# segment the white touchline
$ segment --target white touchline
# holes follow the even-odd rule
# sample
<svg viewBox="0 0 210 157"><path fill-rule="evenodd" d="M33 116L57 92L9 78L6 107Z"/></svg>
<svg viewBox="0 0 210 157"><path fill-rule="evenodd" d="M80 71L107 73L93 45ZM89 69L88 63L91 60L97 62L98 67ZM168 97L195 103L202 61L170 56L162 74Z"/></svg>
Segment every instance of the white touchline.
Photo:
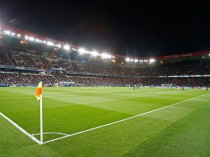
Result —
<svg viewBox="0 0 210 157"><path fill-rule="evenodd" d="M167 108L181 103L192 100L193 99L195 99L201 97L205 95L206 95L208 94L205 94L192 98L182 101L166 106L156 109L143 113L130 117L120 120L106 124L96 127L82 131L67 135L59 138L54 138L56 139L49 140L43 143L44 144L52 142L63 139L65 138L74 136L80 134L92 131L93 130L94 130L108 126L118 123L123 122L128 120L133 119L137 117L139 117L153 112Z"/></svg>
<svg viewBox="0 0 210 157"><path fill-rule="evenodd" d="M12 124L18 129L22 132L29 137L34 141L39 144L40 144L40 141L38 140L32 135L25 130L17 124L10 119L2 113L0 111L0 115Z"/></svg>

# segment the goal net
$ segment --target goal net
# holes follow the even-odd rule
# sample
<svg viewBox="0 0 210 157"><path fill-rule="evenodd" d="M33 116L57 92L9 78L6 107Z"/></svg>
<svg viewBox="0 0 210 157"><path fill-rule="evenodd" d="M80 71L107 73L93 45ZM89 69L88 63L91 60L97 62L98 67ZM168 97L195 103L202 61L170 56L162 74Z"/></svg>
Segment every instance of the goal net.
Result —
<svg viewBox="0 0 210 157"><path fill-rule="evenodd" d="M67 87L74 86L75 84L75 82L59 82L60 86Z"/></svg>
<svg viewBox="0 0 210 157"><path fill-rule="evenodd" d="M172 83L170 84L161 84L161 87L164 88L171 88L173 84Z"/></svg>

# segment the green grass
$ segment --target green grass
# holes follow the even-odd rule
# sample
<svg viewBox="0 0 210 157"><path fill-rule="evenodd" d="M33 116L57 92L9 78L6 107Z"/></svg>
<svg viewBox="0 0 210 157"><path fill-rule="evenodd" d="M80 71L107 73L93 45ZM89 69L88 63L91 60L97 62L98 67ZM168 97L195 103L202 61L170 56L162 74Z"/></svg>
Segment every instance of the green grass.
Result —
<svg viewBox="0 0 210 157"><path fill-rule="evenodd" d="M182 91L175 89L142 88L136 90L125 88L86 88L80 87L76 88L43 88L43 100L44 132L59 132L69 134L78 132L130 117L153 110L179 102L183 102L172 106L122 122L88 132L49 143L40 146L16 128L0 115L0 157L38 157L36 156L45 157L74 157L80 156L87 157L94 157L139 156L151 157L154 156L172 156L187 157L191 156L210 157L210 94L203 90L195 90L189 89ZM0 111L24 129L31 134L39 133L39 103L34 96L36 88L0 88ZM62 136L60 135L44 135L44 141L51 140ZM188 101L183 101L191 98L195 98Z"/></svg>

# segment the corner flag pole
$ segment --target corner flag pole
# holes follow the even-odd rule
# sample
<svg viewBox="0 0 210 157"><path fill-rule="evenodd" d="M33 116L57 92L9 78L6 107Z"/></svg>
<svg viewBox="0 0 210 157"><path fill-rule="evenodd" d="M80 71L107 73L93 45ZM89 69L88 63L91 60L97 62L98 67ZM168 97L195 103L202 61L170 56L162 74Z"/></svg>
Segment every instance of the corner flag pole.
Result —
<svg viewBox="0 0 210 157"><path fill-rule="evenodd" d="M40 144L43 144L43 116L42 113L43 115L42 110L42 93L40 96Z"/></svg>
<svg viewBox="0 0 210 157"><path fill-rule="evenodd" d="M40 102L40 144L43 144L43 113L42 98L42 82L39 82L36 92L35 97L36 95L37 100L41 101Z"/></svg>

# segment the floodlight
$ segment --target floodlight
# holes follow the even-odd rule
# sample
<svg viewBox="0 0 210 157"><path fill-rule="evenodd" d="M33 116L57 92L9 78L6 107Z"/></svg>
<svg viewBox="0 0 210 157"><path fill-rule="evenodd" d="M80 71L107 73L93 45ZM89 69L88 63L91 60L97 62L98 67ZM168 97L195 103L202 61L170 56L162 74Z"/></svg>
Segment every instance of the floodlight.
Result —
<svg viewBox="0 0 210 157"><path fill-rule="evenodd" d="M32 41L36 40L33 38L35 37L29 37L28 39Z"/></svg>
<svg viewBox="0 0 210 157"><path fill-rule="evenodd" d="M101 57L105 59L106 58L110 58L108 59L112 58L112 56L106 53L102 53Z"/></svg>
<svg viewBox="0 0 210 157"><path fill-rule="evenodd" d="M108 54L105 53L101 54L102 59L103 58L106 58L108 56L106 55Z"/></svg>
<svg viewBox="0 0 210 157"><path fill-rule="evenodd" d="M21 34L17 34L18 37L21 37Z"/></svg>
<svg viewBox="0 0 210 157"><path fill-rule="evenodd" d="M134 62L138 62L138 59L135 59Z"/></svg>
<svg viewBox="0 0 210 157"><path fill-rule="evenodd" d="M61 44L59 44L55 45L59 48L61 48Z"/></svg>
<svg viewBox="0 0 210 157"><path fill-rule="evenodd" d="M5 34L10 35L11 32L8 30L3 31Z"/></svg>
<svg viewBox="0 0 210 157"><path fill-rule="evenodd" d="M55 44L53 42L47 41L46 45L47 44L49 46L53 46Z"/></svg>
<svg viewBox="0 0 210 157"><path fill-rule="evenodd" d="M15 36L15 33L13 32L11 32L11 36Z"/></svg>
<svg viewBox="0 0 210 157"><path fill-rule="evenodd" d="M126 58L126 61L129 62L130 60L130 58Z"/></svg>
<svg viewBox="0 0 210 157"><path fill-rule="evenodd" d="M149 62L152 63L156 61L155 59L150 59Z"/></svg>
<svg viewBox="0 0 210 157"><path fill-rule="evenodd" d="M27 40L28 40L29 36L28 38L27 34L24 38Z"/></svg>
<svg viewBox="0 0 210 157"><path fill-rule="evenodd" d="M66 50L70 50L70 46L69 45L65 45L62 47Z"/></svg>
<svg viewBox="0 0 210 157"><path fill-rule="evenodd" d="M83 48L79 48L78 51L80 54L84 54L85 53L85 49Z"/></svg>
<svg viewBox="0 0 210 157"><path fill-rule="evenodd" d="M113 58L114 57L108 54L107 57L107 58L111 59L109 58Z"/></svg>
<svg viewBox="0 0 210 157"><path fill-rule="evenodd" d="M91 52L91 55L95 57L99 55L97 51L95 51L95 50Z"/></svg>

